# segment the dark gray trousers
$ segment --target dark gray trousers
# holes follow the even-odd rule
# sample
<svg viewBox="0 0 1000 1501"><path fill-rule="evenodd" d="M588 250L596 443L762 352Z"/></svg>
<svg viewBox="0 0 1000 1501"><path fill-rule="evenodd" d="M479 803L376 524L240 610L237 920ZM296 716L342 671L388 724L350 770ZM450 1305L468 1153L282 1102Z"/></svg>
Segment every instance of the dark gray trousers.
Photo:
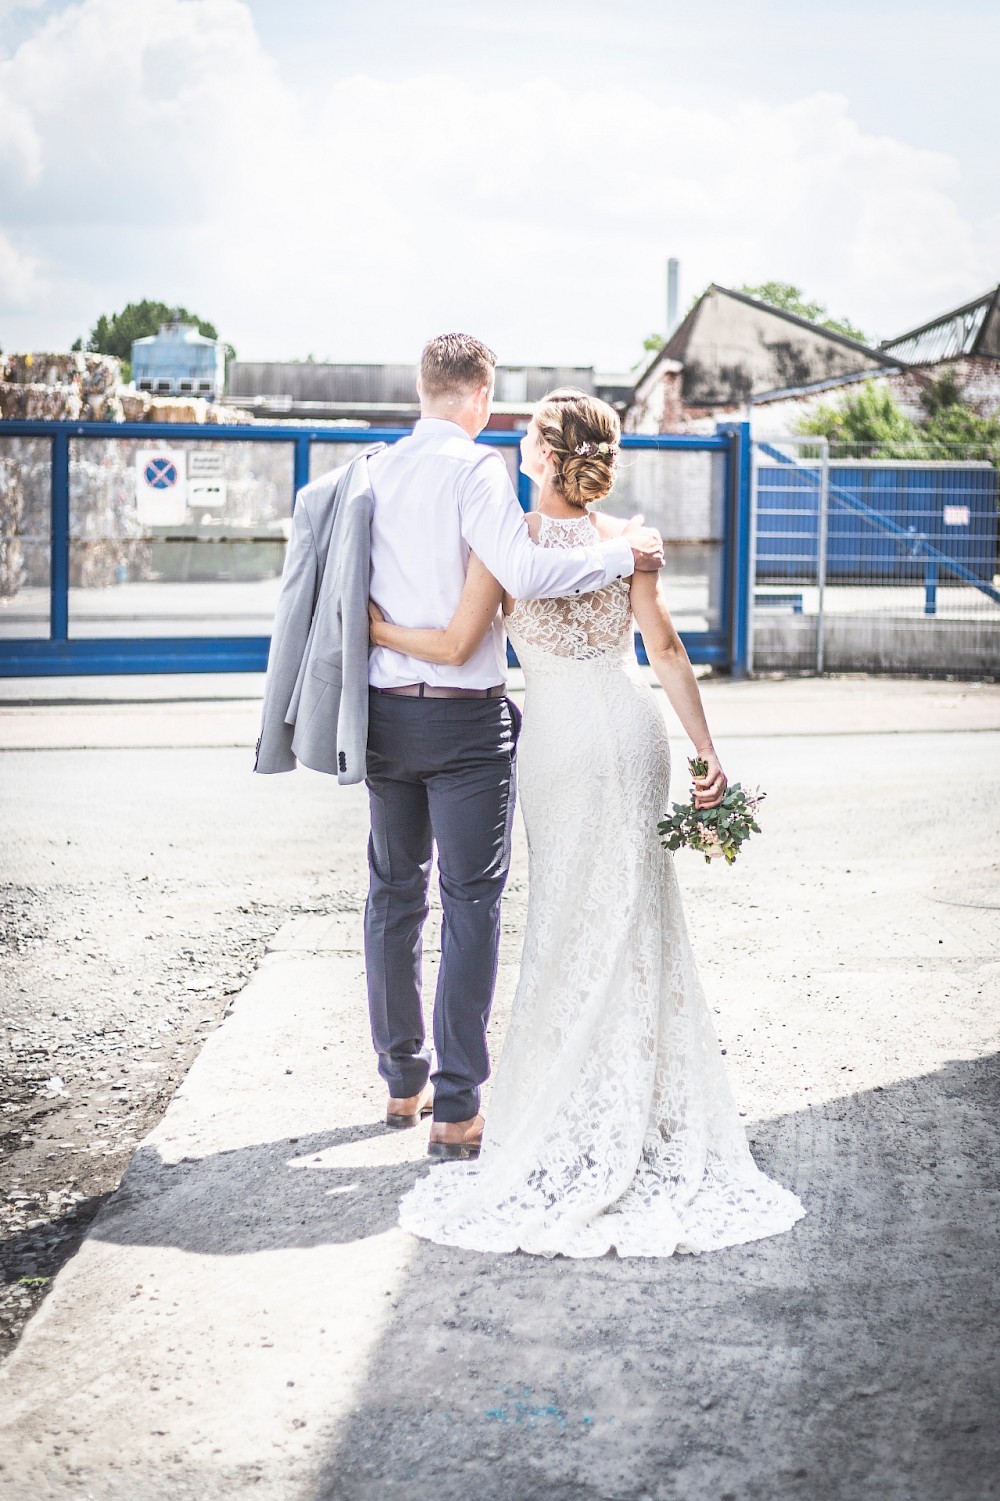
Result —
<svg viewBox="0 0 1000 1501"><path fill-rule="evenodd" d="M393 1097L417 1095L429 1076L431 1052L426 1043L421 997L423 925L427 916L432 849L436 844L442 909L441 962L433 1015L435 1119L445 1122L467 1121L479 1111L480 1086L489 1074L486 1030L497 973L501 895L508 875L514 800L514 757L520 714L508 699L436 699L386 695L370 692L367 773L371 818L369 849L370 888L365 913L365 949L371 1030L380 1073Z"/></svg>

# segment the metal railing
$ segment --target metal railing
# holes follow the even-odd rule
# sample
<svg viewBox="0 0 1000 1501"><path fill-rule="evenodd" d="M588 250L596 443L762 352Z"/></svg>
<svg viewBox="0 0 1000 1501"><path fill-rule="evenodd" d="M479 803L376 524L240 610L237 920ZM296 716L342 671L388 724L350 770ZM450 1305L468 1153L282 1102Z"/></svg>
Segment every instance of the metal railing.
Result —
<svg viewBox="0 0 1000 1501"><path fill-rule="evenodd" d="M345 459L376 441L394 442L411 429L297 427L286 424L221 425L13 420L0 422L0 465L30 474L35 494L31 535L0 515L0 549L32 550L34 615L17 605L17 560L10 566L6 599L0 574L0 676L264 670L269 643L266 629L234 634L225 596L241 592L231 581L212 595L219 630L206 630L193 604L176 634L153 634L146 629L153 621L176 618L148 599L165 575L150 566L150 557L264 558L270 579L249 578L240 584L253 595L243 620L267 624L295 494L314 477L331 445L342 449ZM621 477L607 508L622 515L640 509L664 532L668 545L668 581L677 584L680 632L692 660L740 673L745 669L749 621L750 444L747 424L721 426L714 435L624 436ZM217 445L258 456L245 469L246 525L206 515L211 525L152 528L139 523L134 492L134 454L141 448ZM515 469L520 432L489 431L479 438L505 456L523 508L531 505L531 483ZM131 613L123 602L141 581L147 593ZM98 555L108 564L95 580L83 565ZM105 612L97 615L89 605L88 589ZM137 629L87 634L131 623ZM116 505L104 504L112 487Z"/></svg>

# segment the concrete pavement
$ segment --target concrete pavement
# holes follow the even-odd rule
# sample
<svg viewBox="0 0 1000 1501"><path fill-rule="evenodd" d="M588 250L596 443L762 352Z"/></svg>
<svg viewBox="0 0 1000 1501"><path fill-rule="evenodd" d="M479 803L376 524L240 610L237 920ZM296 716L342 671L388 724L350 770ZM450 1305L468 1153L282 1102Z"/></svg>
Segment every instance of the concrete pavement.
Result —
<svg viewBox="0 0 1000 1501"><path fill-rule="evenodd" d="M387 1134L379 1124L384 1099L369 1056L357 915L294 918L199 1057L0 1375L0 1497L147 1501L251 1495L273 1501L465 1501L726 1501L976 1500L998 1494L997 1237L998 992L1000 988L1000 690L952 684L841 682L705 684L706 705L729 776L767 787L763 832L731 871L677 856L696 950L757 1158L803 1197L809 1215L789 1235L701 1258L581 1263L476 1255L422 1244L394 1228L397 1198L425 1167L425 1130ZM499 1047L514 986L526 891L524 843L518 831L492 1040ZM45 711L18 710L4 718L4 733L32 744L58 735ZM158 721L118 710L118 732L143 743ZM344 821L356 837L361 789L344 793ZM174 717L156 744L185 730Z"/></svg>

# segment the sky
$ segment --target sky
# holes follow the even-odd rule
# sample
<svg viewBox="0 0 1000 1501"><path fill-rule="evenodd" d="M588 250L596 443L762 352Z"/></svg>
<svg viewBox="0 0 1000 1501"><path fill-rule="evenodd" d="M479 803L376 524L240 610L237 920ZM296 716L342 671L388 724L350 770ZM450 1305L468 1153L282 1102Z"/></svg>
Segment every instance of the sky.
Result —
<svg viewBox="0 0 1000 1501"><path fill-rule="evenodd" d="M964 0L841 0L837 6L695 0L351 0L0 0L0 349L65 349L103 314L145 297L187 307L213 322L242 358L414 362L428 336L460 328L487 340L505 363L592 364L608 372L634 366L646 335L665 327L666 258L680 259L682 306L706 286L788 280L878 341L927 320L1000 282L1000 167L995 59L1000 53L1000 7Z"/></svg>

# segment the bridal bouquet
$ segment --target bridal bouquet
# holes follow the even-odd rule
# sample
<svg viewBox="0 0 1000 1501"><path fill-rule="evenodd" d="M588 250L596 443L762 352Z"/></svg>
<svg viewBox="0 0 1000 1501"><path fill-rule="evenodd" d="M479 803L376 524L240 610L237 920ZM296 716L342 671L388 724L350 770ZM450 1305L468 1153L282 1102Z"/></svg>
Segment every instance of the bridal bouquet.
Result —
<svg viewBox="0 0 1000 1501"><path fill-rule="evenodd" d="M696 808L693 793L687 804L674 803L672 815L659 821L658 828L664 846L672 851L687 846L704 855L706 863L723 855L728 865L734 862L742 845L752 832L761 832L755 815L766 794L758 790L748 795L738 782L727 787L720 805L707 809ZM705 776L709 767L701 758L693 758L688 763L692 777Z"/></svg>

